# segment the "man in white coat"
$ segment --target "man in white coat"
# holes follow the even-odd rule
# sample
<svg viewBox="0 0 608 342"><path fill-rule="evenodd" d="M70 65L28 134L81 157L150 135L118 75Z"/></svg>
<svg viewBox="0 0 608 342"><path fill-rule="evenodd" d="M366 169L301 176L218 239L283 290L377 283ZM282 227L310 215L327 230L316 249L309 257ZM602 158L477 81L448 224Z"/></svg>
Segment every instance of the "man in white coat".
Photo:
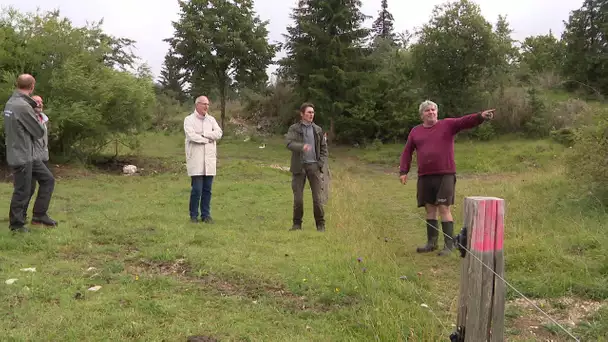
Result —
<svg viewBox="0 0 608 342"><path fill-rule="evenodd" d="M223 133L215 118L208 114L209 102L207 96L199 96L195 102L195 111L184 119L185 145L185 150L188 175L191 177L191 193L189 207L189 211L191 222L195 223L199 222L199 203L200 205L200 215L202 222L209 223L213 223L210 213L211 192L213 180L216 173L216 163L217 157L216 142L222 138Z"/></svg>

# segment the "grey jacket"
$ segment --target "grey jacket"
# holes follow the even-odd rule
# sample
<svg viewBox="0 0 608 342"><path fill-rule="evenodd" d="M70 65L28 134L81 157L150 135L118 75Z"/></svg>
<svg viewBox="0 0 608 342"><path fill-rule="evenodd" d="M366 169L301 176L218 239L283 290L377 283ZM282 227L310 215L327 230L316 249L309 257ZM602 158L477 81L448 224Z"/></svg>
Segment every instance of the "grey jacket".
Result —
<svg viewBox="0 0 608 342"><path fill-rule="evenodd" d="M19 166L33 161L33 150L34 140L43 138L44 134L44 130L43 126L37 118L34 109L36 102L29 96L15 91L6 103L3 114L4 122L6 153L7 163L11 166Z"/></svg>
<svg viewBox="0 0 608 342"><path fill-rule="evenodd" d="M292 151L290 170L292 173L297 174L303 172L302 150L304 145L304 140L302 124L303 123L299 122L298 123L291 125L288 130L286 137L286 144L288 149ZM328 150L326 140L325 142L323 131L321 127L313 123L316 158L318 165L321 171L323 170L328 158Z"/></svg>
<svg viewBox="0 0 608 342"><path fill-rule="evenodd" d="M48 127L46 122L43 123L44 133L43 137L34 141L33 154L33 160L39 160L45 162L49 161L48 138Z"/></svg>

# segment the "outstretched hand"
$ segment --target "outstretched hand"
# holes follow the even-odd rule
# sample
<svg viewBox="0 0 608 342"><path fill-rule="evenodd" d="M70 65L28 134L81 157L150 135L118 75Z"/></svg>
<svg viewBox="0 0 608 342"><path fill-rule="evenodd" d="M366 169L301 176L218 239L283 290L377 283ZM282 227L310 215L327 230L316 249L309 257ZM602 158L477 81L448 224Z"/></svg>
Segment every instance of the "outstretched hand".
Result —
<svg viewBox="0 0 608 342"><path fill-rule="evenodd" d="M484 119L489 120L493 119L494 114L495 110L496 109L489 109L482 112L481 115Z"/></svg>
<svg viewBox="0 0 608 342"><path fill-rule="evenodd" d="M401 175L400 178L401 183L404 185L407 183L407 175Z"/></svg>

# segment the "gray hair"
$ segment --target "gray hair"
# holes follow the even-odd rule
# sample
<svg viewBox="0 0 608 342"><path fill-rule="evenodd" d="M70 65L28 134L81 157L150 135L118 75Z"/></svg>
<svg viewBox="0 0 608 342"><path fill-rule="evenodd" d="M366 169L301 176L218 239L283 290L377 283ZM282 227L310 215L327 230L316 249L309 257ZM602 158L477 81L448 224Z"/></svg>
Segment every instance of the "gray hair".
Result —
<svg viewBox="0 0 608 342"><path fill-rule="evenodd" d="M195 101L195 105L201 102L202 102L203 99L207 99L207 101L209 101L207 97L207 96L202 95L202 96L197 97Z"/></svg>
<svg viewBox="0 0 608 342"><path fill-rule="evenodd" d="M434 108L438 109L438 107L436 103L430 100L426 100L422 102L419 107L419 114L421 114L429 107L436 107Z"/></svg>

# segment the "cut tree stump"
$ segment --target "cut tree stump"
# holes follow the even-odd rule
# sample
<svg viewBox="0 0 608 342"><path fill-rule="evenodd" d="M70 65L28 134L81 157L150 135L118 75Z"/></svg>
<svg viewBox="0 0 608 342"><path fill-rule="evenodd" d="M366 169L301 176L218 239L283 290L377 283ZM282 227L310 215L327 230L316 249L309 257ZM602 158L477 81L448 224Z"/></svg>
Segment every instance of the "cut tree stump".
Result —
<svg viewBox="0 0 608 342"><path fill-rule="evenodd" d="M505 282L493 273L494 272L504 279L504 256L503 252L505 203L503 199L494 197L466 197L464 204L464 225L467 230L467 248L471 253L466 253L462 267L460 289L459 307L457 319L457 326L465 342L504 341ZM479 260L489 267L485 267Z"/></svg>

